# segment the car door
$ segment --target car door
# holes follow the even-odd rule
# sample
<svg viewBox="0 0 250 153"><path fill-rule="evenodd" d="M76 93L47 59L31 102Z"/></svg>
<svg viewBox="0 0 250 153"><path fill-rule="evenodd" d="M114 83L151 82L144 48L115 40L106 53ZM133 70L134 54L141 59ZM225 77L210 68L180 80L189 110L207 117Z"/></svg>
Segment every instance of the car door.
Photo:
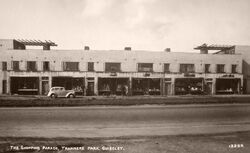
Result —
<svg viewBox="0 0 250 153"><path fill-rule="evenodd" d="M67 93L68 92L64 89L66 88L61 87L63 88L60 88L60 97L65 97Z"/></svg>

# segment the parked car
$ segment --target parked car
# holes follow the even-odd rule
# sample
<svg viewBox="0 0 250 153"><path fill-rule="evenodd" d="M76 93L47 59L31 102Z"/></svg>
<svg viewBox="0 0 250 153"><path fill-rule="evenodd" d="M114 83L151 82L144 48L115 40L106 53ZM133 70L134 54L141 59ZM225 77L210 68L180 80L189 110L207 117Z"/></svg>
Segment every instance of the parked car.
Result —
<svg viewBox="0 0 250 153"><path fill-rule="evenodd" d="M47 96L52 98L63 97L70 98L74 98L75 96L75 91L73 90L65 90L65 88L63 87L52 87L49 92Z"/></svg>

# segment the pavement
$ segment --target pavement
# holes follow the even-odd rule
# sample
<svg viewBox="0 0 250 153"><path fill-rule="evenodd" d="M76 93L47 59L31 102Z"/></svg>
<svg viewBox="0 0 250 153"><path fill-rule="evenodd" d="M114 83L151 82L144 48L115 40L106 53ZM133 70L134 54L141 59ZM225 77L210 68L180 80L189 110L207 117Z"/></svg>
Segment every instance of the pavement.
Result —
<svg viewBox="0 0 250 153"><path fill-rule="evenodd" d="M49 138L60 137L82 137L86 138L99 137L141 136L170 135L197 134L218 133L244 131L250 131L250 104L215 104L199 105L179 105L165 106L153 105L131 106L100 106L78 107L33 107L25 108L21 107L17 108L0 108L0 133L1 137L45 137Z"/></svg>

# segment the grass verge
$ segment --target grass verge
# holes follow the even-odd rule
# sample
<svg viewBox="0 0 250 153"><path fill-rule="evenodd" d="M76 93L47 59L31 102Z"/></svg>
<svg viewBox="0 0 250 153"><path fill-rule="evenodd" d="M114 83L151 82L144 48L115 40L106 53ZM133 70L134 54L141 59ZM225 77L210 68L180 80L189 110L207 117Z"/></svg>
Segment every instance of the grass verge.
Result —
<svg viewBox="0 0 250 153"><path fill-rule="evenodd" d="M0 107L35 107L58 106L82 106L103 105L125 105L123 106L129 105L133 105L156 104L170 105L179 104L205 104L228 103L250 103L249 97L240 96L236 97L211 97L205 96L183 97L179 96L181 97L124 97L106 97L102 98L90 97L76 98L72 99L64 98L51 99L46 97L0 97Z"/></svg>

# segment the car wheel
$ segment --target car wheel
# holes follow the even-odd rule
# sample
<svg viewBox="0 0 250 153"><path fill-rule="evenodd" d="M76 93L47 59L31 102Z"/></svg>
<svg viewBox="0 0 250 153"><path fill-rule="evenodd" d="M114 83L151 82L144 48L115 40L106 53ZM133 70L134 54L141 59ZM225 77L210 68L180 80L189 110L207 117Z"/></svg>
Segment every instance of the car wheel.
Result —
<svg viewBox="0 0 250 153"><path fill-rule="evenodd" d="M54 94L53 93L50 97L54 99L55 97L56 99L56 95Z"/></svg>
<svg viewBox="0 0 250 153"><path fill-rule="evenodd" d="M71 95L70 93L69 98L74 98L75 97L72 93Z"/></svg>

